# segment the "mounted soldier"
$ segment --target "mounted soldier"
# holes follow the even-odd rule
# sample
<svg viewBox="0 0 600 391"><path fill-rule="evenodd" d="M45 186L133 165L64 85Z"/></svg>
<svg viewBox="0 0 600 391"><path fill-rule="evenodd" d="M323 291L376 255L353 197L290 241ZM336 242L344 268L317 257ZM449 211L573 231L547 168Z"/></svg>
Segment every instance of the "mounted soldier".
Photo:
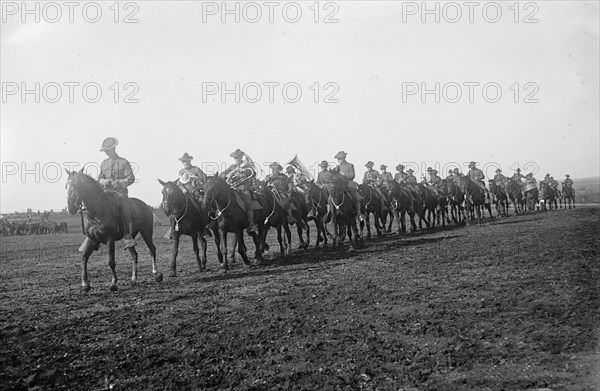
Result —
<svg viewBox="0 0 600 391"><path fill-rule="evenodd" d="M450 169L449 168L447 177L445 178L447 181L456 182L457 178L457 174L456 176L452 169Z"/></svg>
<svg viewBox="0 0 600 391"><path fill-rule="evenodd" d="M436 197L440 197L440 190L439 188L441 183L441 179L437 174L437 170L434 169L430 167L427 168L428 176L426 180L426 184L434 193Z"/></svg>
<svg viewBox="0 0 600 391"><path fill-rule="evenodd" d="M347 191L353 201L358 215L360 220L363 221L365 217L362 213L361 210L360 202L362 198L358 191L358 184L354 181L355 175L354 165L346 161L347 152L341 151L334 156L335 159L337 159L339 164L332 171L340 174L344 179L348 181Z"/></svg>
<svg viewBox="0 0 600 391"><path fill-rule="evenodd" d="M305 190L304 186L305 186L308 179L303 173L298 173L293 166L289 165L286 169L286 173L292 187L292 191L296 191L303 199L305 196Z"/></svg>
<svg viewBox="0 0 600 391"><path fill-rule="evenodd" d="M320 163L320 166L321 170L319 173L317 177L316 184L321 188L325 190L329 193L330 192L331 180L332 173L329 169L329 163L325 160Z"/></svg>
<svg viewBox="0 0 600 391"><path fill-rule="evenodd" d="M406 182L406 180L409 176L410 174L405 173L404 170L405 166L401 164L400 164L396 166L396 170L398 171L394 176L394 180L399 183Z"/></svg>
<svg viewBox="0 0 600 391"><path fill-rule="evenodd" d="M366 168L367 166L367 170L364 174L363 180L363 184L368 186L375 191L381 201L381 213L386 213L387 209L385 203L389 201L388 197L383 191L381 187L382 177L380 173L377 170L373 169L374 165L373 161L369 161L365 165Z"/></svg>
<svg viewBox="0 0 600 391"><path fill-rule="evenodd" d="M290 200L291 194L294 186L292 180L282 173L283 168L279 163L275 162L269 166L273 172L264 179L272 190L277 201L286 211L288 215L288 221L291 223L295 223L296 221L292 214L293 213L292 204Z"/></svg>
<svg viewBox="0 0 600 391"><path fill-rule="evenodd" d="M257 203L253 198L252 189L252 181L255 177L256 173L256 168L254 163L250 157L244 152L239 149L237 149L229 155L236 161L231 166L220 174L220 175L232 188L240 193L244 202L248 221L247 233L253 233L258 232L253 220L253 210Z"/></svg>
<svg viewBox="0 0 600 391"><path fill-rule="evenodd" d="M523 181L525 178L525 176L521 174L521 169L519 168L518 167L513 175L512 179L516 182L522 187Z"/></svg>
<svg viewBox="0 0 600 391"><path fill-rule="evenodd" d="M130 164L126 159L121 157L116 153L115 149L118 144L118 139L111 137L107 137L103 142L100 151L105 152L108 157L101 164L98 180L99 184L103 187L104 191L114 196L118 206L118 213L123 222L125 249L136 246L135 239L130 235L133 230L132 226L131 207L128 196L128 191L127 187L136 181Z"/></svg>
<svg viewBox="0 0 600 391"><path fill-rule="evenodd" d="M381 165L380 166L381 171L380 180L380 184L384 186L385 187L386 182L393 181L394 179L392 174L391 173L386 171L387 167L387 166L383 164Z"/></svg>
<svg viewBox="0 0 600 391"><path fill-rule="evenodd" d="M565 180L563 182L563 186L568 187L572 187L573 185L573 180L570 179L570 175L568 174L565 175Z"/></svg>
<svg viewBox="0 0 600 391"><path fill-rule="evenodd" d="M177 160L182 161L183 167L179 172L179 178L176 185L182 190L184 194L188 194L192 196L195 201L201 201L202 197L202 187L208 176L198 167L191 164L193 157L186 152L182 157Z"/></svg>
<svg viewBox="0 0 600 391"><path fill-rule="evenodd" d="M411 167L407 170L407 174L408 174L404 180L404 181L407 185L412 186L416 185L418 183L417 178L413 175L414 171ZM402 169L404 168L402 165Z"/></svg>
<svg viewBox="0 0 600 391"><path fill-rule="evenodd" d="M494 181L497 185L505 190L506 190L507 184L507 179L502 173L502 171L499 167L496 171L496 175L494 177Z"/></svg>
<svg viewBox="0 0 600 391"><path fill-rule="evenodd" d="M483 171L476 167L476 162L472 161L469 164L469 171L467 174L468 178L473 182L479 187L481 188L483 192L486 196L488 200L491 200L490 194L486 186L484 181L485 177Z"/></svg>

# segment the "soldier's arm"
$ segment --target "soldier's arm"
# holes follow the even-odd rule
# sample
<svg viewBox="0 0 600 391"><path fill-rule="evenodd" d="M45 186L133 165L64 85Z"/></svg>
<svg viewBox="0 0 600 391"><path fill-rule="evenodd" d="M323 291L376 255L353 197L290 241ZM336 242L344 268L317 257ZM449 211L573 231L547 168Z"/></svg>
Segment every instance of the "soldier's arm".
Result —
<svg viewBox="0 0 600 391"><path fill-rule="evenodd" d="M353 164L348 164L348 174L347 179L351 181L354 180L355 176L355 172Z"/></svg>
<svg viewBox="0 0 600 391"><path fill-rule="evenodd" d="M121 186L127 187L134 183L135 181L135 177L132 168L130 164L127 160L124 160L124 164L123 169L124 178L118 181Z"/></svg>

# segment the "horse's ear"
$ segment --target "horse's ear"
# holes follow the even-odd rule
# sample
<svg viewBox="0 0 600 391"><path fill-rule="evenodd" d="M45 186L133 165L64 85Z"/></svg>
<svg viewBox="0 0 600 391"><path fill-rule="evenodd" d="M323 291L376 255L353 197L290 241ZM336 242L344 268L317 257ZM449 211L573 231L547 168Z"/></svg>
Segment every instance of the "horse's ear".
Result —
<svg viewBox="0 0 600 391"><path fill-rule="evenodd" d="M163 187L166 186L166 183L164 182L160 179L158 179L158 181Z"/></svg>
<svg viewBox="0 0 600 391"><path fill-rule="evenodd" d="M79 170L78 174L83 174L84 169L83 166L81 170Z"/></svg>
<svg viewBox="0 0 600 391"><path fill-rule="evenodd" d="M69 170L65 168L65 170L68 176L70 177L72 174Z"/></svg>

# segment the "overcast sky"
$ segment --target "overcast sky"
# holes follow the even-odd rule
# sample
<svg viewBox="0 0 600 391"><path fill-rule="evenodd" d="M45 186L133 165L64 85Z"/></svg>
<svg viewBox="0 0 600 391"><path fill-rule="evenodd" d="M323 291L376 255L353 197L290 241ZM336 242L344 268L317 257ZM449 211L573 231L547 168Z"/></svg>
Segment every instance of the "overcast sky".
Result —
<svg viewBox="0 0 600 391"><path fill-rule="evenodd" d="M230 153L239 147L261 165L289 162L295 155L310 168L344 150L362 178L367 160L388 165L391 172L399 162L413 167L419 177L428 165L446 171L454 162L466 171L467 162L475 159L491 176L498 165L508 175L518 167L541 178L546 172L561 180L567 172L573 177L599 176L599 2L569 1L502 3L482 2L471 8L459 3L427 2L432 14L423 13L422 2L359 1L278 3L227 3L230 10L239 9L238 15L224 13L220 2L150 1L123 3L111 9L113 2L99 3L100 16L94 3L83 2L72 8L29 2L31 13L24 13L21 2L2 2L0 70L2 83L2 101L0 109L2 178L0 212L64 208L66 174L58 168L87 166L95 177L98 165L107 156L98 149L106 136L119 138L117 152L135 165L137 182L130 187L130 195L158 206L162 191L157 179L174 180L182 164L177 160L185 151L195 157L193 163L210 172L231 165ZM222 87L234 91L239 82L238 104L234 92L222 95ZM40 93L23 94L23 88L35 91L37 81Z"/></svg>

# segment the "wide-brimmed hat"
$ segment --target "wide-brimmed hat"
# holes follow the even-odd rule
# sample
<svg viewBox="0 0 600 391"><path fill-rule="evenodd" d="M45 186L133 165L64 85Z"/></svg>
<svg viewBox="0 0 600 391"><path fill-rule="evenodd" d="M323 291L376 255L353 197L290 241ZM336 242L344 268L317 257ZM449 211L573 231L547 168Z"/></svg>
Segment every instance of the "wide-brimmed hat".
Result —
<svg viewBox="0 0 600 391"><path fill-rule="evenodd" d="M337 153L334 157L336 159L342 159L346 157L347 155L347 153L343 151L341 151Z"/></svg>
<svg viewBox="0 0 600 391"><path fill-rule="evenodd" d="M411 174L415 171L411 168L410 168L406 171L410 174Z"/></svg>
<svg viewBox="0 0 600 391"><path fill-rule="evenodd" d="M502 171L499 167L495 172L497 173L502 172Z"/></svg>
<svg viewBox="0 0 600 391"><path fill-rule="evenodd" d="M237 149L229 155L232 156L230 157L237 158L242 157L244 154L244 152L239 149Z"/></svg>
<svg viewBox="0 0 600 391"><path fill-rule="evenodd" d="M118 141L116 138L112 137L109 137L104 140L100 149L100 151L106 151L112 149L113 149L118 145Z"/></svg>
<svg viewBox="0 0 600 391"><path fill-rule="evenodd" d="M387 169L387 166L383 164L381 166L380 164L380 169L383 169L381 170L386 169Z"/></svg>
<svg viewBox="0 0 600 391"><path fill-rule="evenodd" d="M522 170L519 168L517 168L516 171L519 172Z"/></svg>
<svg viewBox="0 0 600 391"><path fill-rule="evenodd" d="M328 167L329 165L329 163L325 160L324 160L320 163L320 167Z"/></svg>
<svg viewBox="0 0 600 391"><path fill-rule="evenodd" d="M295 171L294 167L290 165L290 167L289 165L286 169L286 172L290 173L291 172L295 172Z"/></svg>
<svg viewBox="0 0 600 391"><path fill-rule="evenodd" d="M469 167L476 166L477 163L475 161L471 161L469 164Z"/></svg>
<svg viewBox="0 0 600 391"><path fill-rule="evenodd" d="M455 173L459 173L460 172L459 168L454 168L453 171Z"/></svg>
<svg viewBox="0 0 600 391"><path fill-rule="evenodd" d="M397 170L399 171L404 169L405 167L404 165L400 164L396 166L396 170Z"/></svg>
<svg viewBox="0 0 600 391"><path fill-rule="evenodd" d="M183 162L188 161L194 160L193 159L193 157L187 154L189 153L185 152L183 156L178 159L179 160Z"/></svg>
<svg viewBox="0 0 600 391"><path fill-rule="evenodd" d="M425 170L429 172L433 171L433 168L432 167L429 167Z"/></svg>
<svg viewBox="0 0 600 391"><path fill-rule="evenodd" d="M375 165L374 164L372 161L368 161L365 165L365 167L370 168L371 168Z"/></svg>
<svg viewBox="0 0 600 391"><path fill-rule="evenodd" d="M275 162L271 163L269 167L275 170L277 170L281 171L283 168L278 162Z"/></svg>
<svg viewBox="0 0 600 391"><path fill-rule="evenodd" d="M433 169L431 172L434 174L437 174L438 173L437 170Z"/></svg>
<svg viewBox="0 0 600 391"><path fill-rule="evenodd" d="M570 177L570 175L569 174L565 174L565 177Z"/></svg>

